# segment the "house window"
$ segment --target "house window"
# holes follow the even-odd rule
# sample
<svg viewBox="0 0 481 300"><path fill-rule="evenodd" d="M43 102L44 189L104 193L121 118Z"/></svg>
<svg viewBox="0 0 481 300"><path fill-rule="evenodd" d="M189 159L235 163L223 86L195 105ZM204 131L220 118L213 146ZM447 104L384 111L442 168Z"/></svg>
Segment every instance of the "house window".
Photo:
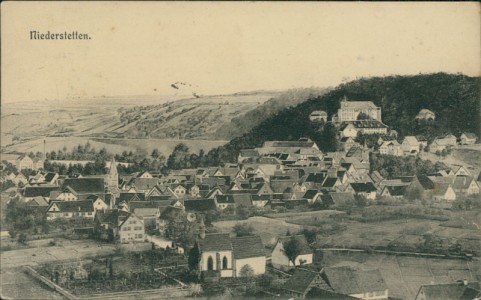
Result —
<svg viewBox="0 0 481 300"><path fill-rule="evenodd" d="M228 267L228 261L226 256L224 256L222 262L222 267L223 269L227 269Z"/></svg>
<svg viewBox="0 0 481 300"><path fill-rule="evenodd" d="M208 258L207 265L207 269L209 270L213 270L213 259L210 255Z"/></svg>

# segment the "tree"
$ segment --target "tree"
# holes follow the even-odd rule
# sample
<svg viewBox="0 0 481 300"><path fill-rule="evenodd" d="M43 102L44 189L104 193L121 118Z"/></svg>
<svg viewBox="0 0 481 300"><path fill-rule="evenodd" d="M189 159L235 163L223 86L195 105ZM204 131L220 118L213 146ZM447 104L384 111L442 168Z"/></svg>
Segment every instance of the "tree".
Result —
<svg viewBox="0 0 481 300"><path fill-rule="evenodd" d="M160 151L157 149L153 149L152 154L151 152L151 156L153 159L157 159L160 155Z"/></svg>
<svg viewBox="0 0 481 300"><path fill-rule="evenodd" d="M305 237L308 243L311 244L315 242L317 238L317 231L316 229L312 229L310 230L306 228L304 228L301 232Z"/></svg>
<svg viewBox="0 0 481 300"><path fill-rule="evenodd" d="M188 259L188 265L191 270L197 270L200 259L200 255L199 248L197 243L195 243L193 247L190 249Z"/></svg>
<svg viewBox="0 0 481 300"><path fill-rule="evenodd" d="M25 245L26 245L27 239L27 235L25 233L21 233L18 238L18 243Z"/></svg>
<svg viewBox="0 0 481 300"><path fill-rule="evenodd" d="M179 143L174 149L172 153L168 158L167 163L167 167L170 169L180 169L186 167L187 167L186 157L188 157L190 153L189 154L189 149L185 144L181 143Z"/></svg>
<svg viewBox="0 0 481 300"><path fill-rule="evenodd" d="M236 234L237 237L248 236L253 234L254 228L250 225L246 223L242 224L241 223L237 223L233 228L233 230Z"/></svg>
<svg viewBox="0 0 481 300"><path fill-rule="evenodd" d="M253 269L249 264L245 264L241 269L239 274L241 277L252 278L254 275L255 274Z"/></svg>
<svg viewBox="0 0 481 300"><path fill-rule="evenodd" d="M295 261L301 252L301 246L299 241L293 236L283 245L284 251L284 253L287 257L293 264L295 267Z"/></svg>
<svg viewBox="0 0 481 300"><path fill-rule="evenodd" d="M357 120L368 120L372 118L368 115L362 112L360 112L357 117Z"/></svg>

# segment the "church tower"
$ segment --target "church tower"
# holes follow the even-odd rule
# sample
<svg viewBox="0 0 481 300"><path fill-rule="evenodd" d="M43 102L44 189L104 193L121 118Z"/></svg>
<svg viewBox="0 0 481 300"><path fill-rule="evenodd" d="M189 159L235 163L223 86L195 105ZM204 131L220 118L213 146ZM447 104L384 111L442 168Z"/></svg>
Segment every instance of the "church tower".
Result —
<svg viewBox="0 0 481 300"><path fill-rule="evenodd" d="M205 239L206 233L204 221L203 218L204 220L203 216L200 216L199 234L199 236L200 239Z"/></svg>
<svg viewBox="0 0 481 300"><path fill-rule="evenodd" d="M109 173L107 176L106 181L109 194L110 193L113 195L114 199L119 197L120 196L120 192L118 184L119 179L118 176L117 165L114 158L113 157L110 166ZM110 202L113 204L114 200Z"/></svg>

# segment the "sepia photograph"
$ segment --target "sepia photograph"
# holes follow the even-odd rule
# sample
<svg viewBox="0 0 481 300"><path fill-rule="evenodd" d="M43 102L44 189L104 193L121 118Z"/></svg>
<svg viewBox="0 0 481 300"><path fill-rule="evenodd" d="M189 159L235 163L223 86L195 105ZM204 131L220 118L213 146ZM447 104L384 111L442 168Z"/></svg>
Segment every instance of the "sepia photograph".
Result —
<svg viewBox="0 0 481 300"><path fill-rule="evenodd" d="M95 299L293 300L299 299L428 300L481 300L481 5L477 2L299 2L7 1L1 3L0 244L0 299Z"/></svg>

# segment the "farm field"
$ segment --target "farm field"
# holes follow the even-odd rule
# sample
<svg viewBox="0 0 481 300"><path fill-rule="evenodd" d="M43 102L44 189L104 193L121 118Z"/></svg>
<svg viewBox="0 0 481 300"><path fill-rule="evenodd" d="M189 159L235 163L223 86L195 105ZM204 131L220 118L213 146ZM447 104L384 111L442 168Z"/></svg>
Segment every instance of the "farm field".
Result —
<svg viewBox="0 0 481 300"><path fill-rule="evenodd" d="M365 270L379 269L389 289L389 296L402 299L414 299L419 289L420 285L433 282L440 283L451 283L460 280L466 279L469 281L474 281L481 280L481 261L477 260L468 261L464 260L441 259L429 258L421 258L402 256L378 254L358 253L343 253L337 252L323 251L322 266L348 266Z"/></svg>
<svg viewBox="0 0 481 300"><path fill-rule="evenodd" d="M83 99L49 100L17 103L13 102L3 104L1 116L1 140L2 146L15 144L19 140L45 136L57 136L137 138L151 138L217 139L214 134L219 128L228 124L235 117L239 117L280 93L275 91L258 91L260 92L241 93L229 95L207 96L199 98L185 97L140 96L120 97L101 97L94 99Z"/></svg>

